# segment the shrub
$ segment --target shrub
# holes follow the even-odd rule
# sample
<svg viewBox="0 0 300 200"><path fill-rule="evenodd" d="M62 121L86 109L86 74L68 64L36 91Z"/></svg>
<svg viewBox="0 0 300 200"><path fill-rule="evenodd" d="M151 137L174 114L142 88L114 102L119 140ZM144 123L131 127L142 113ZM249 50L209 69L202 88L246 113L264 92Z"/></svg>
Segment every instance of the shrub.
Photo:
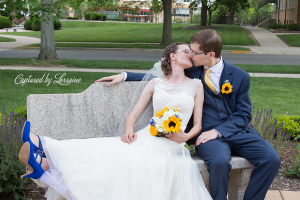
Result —
<svg viewBox="0 0 300 200"><path fill-rule="evenodd" d="M101 20L101 14L102 13L95 13L96 17L96 20ZM107 16L104 14L102 14L103 16L103 21L106 21Z"/></svg>
<svg viewBox="0 0 300 200"><path fill-rule="evenodd" d="M183 23L183 22L182 18L175 18L175 22L178 23Z"/></svg>
<svg viewBox="0 0 300 200"><path fill-rule="evenodd" d="M68 19L77 20L80 18L78 17L68 17Z"/></svg>
<svg viewBox="0 0 300 200"><path fill-rule="evenodd" d="M275 24L271 24L267 27L270 29L286 29L287 27L287 25Z"/></svg>
<svg viewBox="0 0 300 200"><path fill-rule="evenodd" d="M27 106L26 105L24 106L19 108L14 111L14 112L16 115L16 117L18 113L18 116L22 118L23 120L23 118L27 118Z"/></svg>
<svg viewBox="0 0 300 200"><path fill-rule="evenodd" d="M27 30L32 30L32 21L33 20L29 19L25 21L24 25L24 29Z"/></svg>
<svg viewBox="0 0 300 200"><path fill-rule="evenodd" d="M9 18L4 16L0 16L0 29L7 28L11 28L12 26L12 22L13 21L9 20Z"/></svg>
<svg viewBox="0 0 300 200"><path fill-rule="evenodd" d="M4 196L11 197L15 199L25 199L25 193L24 186L31 180L24 180L20 179L21 175L26 173L25 166L21 164L18 158L19 151L22 145L21 137L20 137L22 129L24 122L21 118L17 118L17 122L14 122L14 117L13 113L7 116L4 111L0 120L4 122L0 127L0 187L1 191L0 194Z"/></svg>
<svg viewBox="0 0 300 200"><path fill-rule="evenodd" d="M37 20L33 20L32 25L32 30L36 31L40 31L41 29L41 23L39 19L35 19ZM53 20L54 30L60 30L62 25L58 18L54 17Z"/></svg>
<svg viewBox="0 0 300 200"><path fill-rule="evenodd" d="M39 19L34 19L32 22L32 30L37 31L41 31L41 23Z"/></svg>
<svg viewBox="0 0 300 200"><path fill-rule="evenodd" d="M96 20L96 13L92 12L87 12L85 15L86 20Z"/></svg>
<svg viewBox="0 0 300 200"><path fill-rule="evenodd" d="M299 125L300 120L300 116L287 116L285 115L281 116L277 115L275 116L274 116L272 121L273 123L276 118L278 121L278 122L276 126L276 129L279 129L281 124L283 130L286 130L286 132L290 138L288 139L293 139L298 135L300 135L300 123Z"/></svg>
<svg viewBox="0 0 300 200"><path fill-rule="evenodd" d="M291 24L288 24L287 27L288 30L298 30L299 27L298 24L293 24L295 23Z"/></svg>
<svg viewBox="0 0 300 200"><path fill-rule="evenodd" d="M256 113L253 105L252 114L253 117L250 123L249 122L250 127L254 129L260 133L261 137L270 142L278 154L280 158L284 157L287 153L293 156L292 160L292 164L291 168L284 166L288 176L298 176L299 178L300 172L300 161L296 162L300 157L300 145L296 143L299 136L295 136L295 140L290 140L288 132L289 124L292 124L292 119L299 122L300 118L299 116L290 117L286 116L278 116L272 117L272 110L269 111L256 109ZM285 121L289 121L285 123Z"/></svg>
<svg viewBox="0 0 300 200"><path fill-rule="evenodd" d="M58 20L53 20L54 30L60 30L62 25L60 21L57 19Z"/></svg>

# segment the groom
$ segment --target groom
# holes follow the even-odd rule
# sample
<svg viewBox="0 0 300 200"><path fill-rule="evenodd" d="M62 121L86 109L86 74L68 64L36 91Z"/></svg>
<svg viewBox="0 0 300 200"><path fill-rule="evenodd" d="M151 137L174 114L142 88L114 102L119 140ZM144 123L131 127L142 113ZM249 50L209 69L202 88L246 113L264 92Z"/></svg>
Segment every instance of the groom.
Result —
<svg viewBox="0 0 300 200"><path fill-rule="evenodd" d="M254 167L250 179L248 186L244 195L244 200L263 200L278 170L280 163L280 159L271 144L260 137L259 133L248 126L251 119L251 103L249 94L250 82L250 78L249 74L237 67L224 61L221 55L222 43L221 39L217 32L211 29L207 29L197 33L192 36L190 46L191 50L190 57L195 65L191 68L184 71L189 78L198 78L202 80L204 89L204 100L201 132L195 138L187 138L185 134L181 133L174 133L167 137L176 142L186 142L190 144L196 144L196 149L197 153L204 161L208 167L210 193L213 199L218 200L222 200L226 199L228 190L229 172L231 169L230 159L232 154L238 156L245 158L252 163ZM138 81L143 78L143 74L129 73L130 72L100 79L97 81L111 81L108 85L120 82L124 79L127 81ZM191 119L185 132L189 132L193 125Z"/></svg>

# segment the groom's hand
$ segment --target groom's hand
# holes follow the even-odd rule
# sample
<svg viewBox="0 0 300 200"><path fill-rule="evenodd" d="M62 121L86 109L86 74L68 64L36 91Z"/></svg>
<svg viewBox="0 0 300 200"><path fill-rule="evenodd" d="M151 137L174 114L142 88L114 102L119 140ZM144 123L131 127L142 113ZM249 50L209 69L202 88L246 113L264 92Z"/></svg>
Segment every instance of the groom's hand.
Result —
<svg viewBox="0 0 300 200"><path fill-rule="evenodd" d="M186 133L185 133L180 129L179 133L177 132L175 132L171 134L166 134L165 136L169 139L177 143L182 143L188 141L186 140L190 140L189 139Z"/></svg>
<svg viewBox="0 0 300 200"><path fill-rule="evenodd" d="M198 146L203 143L205 143L211 140L215 139L219 136L218 132L214 129L212 129L212 130L204 132L198 137L195 145Z"/></svg>
<svg viewBox="0 0 300 200"><path fill-rule="evenodd" d="M120 74L111 76L108 77L104 77L100 79L95 81L95 83L97 82L112 81L108 83L107 86L110 86L114 84L119 83L123 81L125 75L123 74Z"/></svg>
<svg viewBox="0 0 300 200"><path fill-rule="evenodd" d="M120 138L122 142L126 143L131 144L131 142L135 141L137 137L137 135L133 132L127 132Z"/></svg>

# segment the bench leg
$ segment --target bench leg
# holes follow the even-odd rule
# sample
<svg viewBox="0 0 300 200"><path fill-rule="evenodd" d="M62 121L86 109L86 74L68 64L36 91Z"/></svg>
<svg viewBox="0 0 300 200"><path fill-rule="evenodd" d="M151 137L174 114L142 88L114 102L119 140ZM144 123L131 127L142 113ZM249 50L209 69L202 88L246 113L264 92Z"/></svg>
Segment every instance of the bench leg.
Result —
<svg viewBox="0 0 300 200"><path fill-rule="evenodd" d="M252 170L252 168L247 168L249 169L235 169L230 172L230 178L228 188L228 199L231 200L242 200L244 196L245 191L249 181Z"/></svg>
<svg viewBox="0 0 300 200"><path fill-rule="evenodd" d="M6 29L6 32L8 32L8 29Z"/></svg>
<svg viewBox="0 0 300 200"><path fill-rule="evenodd" d="M17 29L14 29L14 32L17 32Z"/></svg>

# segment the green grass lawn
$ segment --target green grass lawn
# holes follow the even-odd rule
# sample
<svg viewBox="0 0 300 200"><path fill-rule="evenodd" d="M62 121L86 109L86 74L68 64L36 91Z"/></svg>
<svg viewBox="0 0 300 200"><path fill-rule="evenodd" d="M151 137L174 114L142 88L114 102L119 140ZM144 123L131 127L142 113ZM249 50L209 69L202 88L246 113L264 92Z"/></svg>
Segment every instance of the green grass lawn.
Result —
<svg viewBox="0 0 300 200"><path fill-rule="evenodd" d="M167 47L165 46L161 46L157 44L145 44L141 43L135 44L126 44L122 43L122 44L117 43L115 44L111 43L107 44L91 43L56 43L55 46L58 47L73 47L92 48L136 48L155 49L164 49ZM223 45L222 50L233 50L250 51L250 49L248 48L239 47L229 46L224 46ZM30 44L32 45L28 45L27 47L40 47L40 44Z"/></svg>
<svg viewBox="0 0 300 200"><path fill-rule="evenodd" d="M269 110L272 109L273 111L273 115L277 114L282 115L286 113L291 116L296 115L300 116L300 111L299 107L300 103L300 91L299 89L300 79L290 78L263 78L251 77L250 95L253 106L254 104L257 108L261 108Z"/></svg>
<svg viewBox="0 0 300 200"><path fill-rule="evenodd" d="M1 70L0 77L0 105L6 104L6 112L13 111L22 106L26 105L26 97L30 94L48 94L71 93L78 93L83 91L91 85L96 80L102 77L112 75L112 73L66 72L66 78L82 78L82 83L72 83L69 85L64 86L52 83L48 87L46 83L30 83L22 85L20 84L14 84L21 82L16 77L21 75L25 78L28 78L31 74L32 78L40 78L44 75L54 79L55 75L60 73L59 77L63 72L31 71ZM250 93L252 104L259 108L269 109L273 109L273 114L285 114L287 111L289 115L300 115L299 104L300 106L300 91L298 88L300 83L300 79L284 78L261 78L251 77L251 84Z"/></svg>
<svg viewBox="0 0 300 200"><path fill-rule="evenodd" d="M62 21L62 30L55 31L55 41L58 42L115 42L128 43L135 42L158 43L162 41L163 23L114 23L110 22L100 23L93 22L73 21ZM214 30L218 31L222 39L224 45L249 45L254 44L254 41L249 37L247 32L242 27L233 25L222 25L224 28L217 28ZM195 30L183 29L183 26L188 26L185 24L172 24L172 34L173 42L181 41L189 44L191 36L200 30ZM15 33L3 33L5 34L35 37L40 38L42 32L19 32Z"/></svg>
<svg viewBox="0 0 300 200"><path fill-rule="evenodd" d="M5 70L1 70L0 77L0 106L6 105L6 113L11 112L20 107L26 105L26 99L29 94L48 94L71 93L79 93L83 91L87 88L97 80L102 77L111 75L114 73L107 73L85 72L67 72L29 71L25 71ZM27 78L31 75L31 78L41 78L45 74L44 80L46 79L47 73L49 78L52 78L52 83L47 86L47 83L30 83L22 85L23 84L14 84L21 82L19 78L15 80L18 75ZM56 74L58 78L62 73L66 73L65 78L80 78L83 80L79 83L72 83L68 85L61 85L53 83Z"/></svg>
<svg viewBox="0 0 300 200"><path fill-rule="evenodd" d="M287 35L277 35L277 37L278 37L283 40L283 41L291 46L298 47L300 47L300 34L291 34Z"/></svg>
<svg viewBox="0 0 300 200"><path fill-rule="evenodd" d="M17 40L10 38L0 36L0 42L14 42Z"/></svg>
<svg viewBox="0 0 300 200"><path fill-rule="evenodd" d="M0 58L0 66L46 66L44 67L51 66L61 66L81 68L105 69L143 69L147 70L153 67L154 61L127 61L113 60L115 61L107 60L93 60L71 59L62 59L55 61L40 61L34 58ZM248 72L257 73L277 73L296 74L300 74L300 65L256 65L240 64L236 65Z"/></svg>

